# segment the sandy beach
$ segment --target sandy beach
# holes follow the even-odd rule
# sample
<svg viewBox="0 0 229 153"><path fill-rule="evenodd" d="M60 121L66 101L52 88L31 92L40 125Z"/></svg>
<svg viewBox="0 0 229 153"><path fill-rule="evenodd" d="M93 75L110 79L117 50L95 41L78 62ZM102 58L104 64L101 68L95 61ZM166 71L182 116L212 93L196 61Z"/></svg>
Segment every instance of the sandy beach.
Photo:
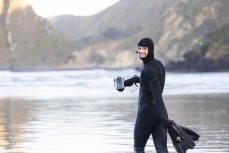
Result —
<svg viewBox="0 0 229 153"><path fill-rule="evenodd" d="M33 153L44 152L50 153L63 152L73 153L78 152L91 153L92 151L98 153L131 153L133 142L133 128L135 120L137 105L137 96L133 96L110 98L106 96L105 98L75 97L68 97L45 99L13 98L0 98L0 143L1 141L0 151L4 153L11 152ZM229 119L228 115L229 111L229 94L202 94L200 95L168 95L164 97L170 118L183 125L189 127L200 134L200 140L198 141L195 149L188 152L192 153L217 152L229 152ZM146 149L146 153L154 153L153 142L149 140ZM168 147L170 152L174 153L170 138L168 136ZM79 151L76 151L76 145Z"/></svg>

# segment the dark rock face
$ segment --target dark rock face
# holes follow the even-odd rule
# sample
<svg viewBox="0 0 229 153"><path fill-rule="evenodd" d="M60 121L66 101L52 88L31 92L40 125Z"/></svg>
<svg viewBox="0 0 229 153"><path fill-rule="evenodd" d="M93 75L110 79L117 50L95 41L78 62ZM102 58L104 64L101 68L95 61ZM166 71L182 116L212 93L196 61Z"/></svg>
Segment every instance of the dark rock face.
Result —
<svg viewBox="0 0 229 153"><path fill-rule="evenodd" d="M203 57L202 55L197 52L193 51L189 51L191 52L188 52L184 55L185 59L184 61L176 61L178 62L172 61L167 63L166 67L167 71L187 72L204 72L223 71L229 71L229 54L227 55L216 59Z"/></svg>

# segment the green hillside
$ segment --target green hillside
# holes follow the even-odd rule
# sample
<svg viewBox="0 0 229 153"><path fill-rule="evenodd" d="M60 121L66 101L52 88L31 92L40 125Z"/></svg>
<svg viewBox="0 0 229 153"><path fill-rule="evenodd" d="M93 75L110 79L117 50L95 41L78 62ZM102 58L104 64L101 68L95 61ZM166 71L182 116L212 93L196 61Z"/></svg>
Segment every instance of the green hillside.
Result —
<svg viewBox="0 0 229 153"><path fill-rule="evenodd" d="M144 37L151 37L155 43L155 53L156 57L166 64L185 62L189 68L192 63L198 63L197 68L206 65L205 60L209 60L218 65L226 65L228 54L228 46L229 0L203 0L199 1L195 0L127 0L121 0L114 5L94 15L85 17L66 15L45 19L37 16L26 0L14 0L12 1L0 0L0 66L0 70L16 70L61 69L92 68L133 68L143 65L135 51L139 40ZM222 68L215 66L214 71ZM197 71L207 70L201 69Z"/></svg>
<svg viewBox="0 0 229 153"><path fill-rule="evenodd" d="M192 49L184 54L184 60L175 62L174 61L170 61L167 65L166 67L168 71L197 71L201 72L206 71L229 71L229 43L228 45L229 39L229 23L214 31L207 34L201 39L201 43L197 43Z"/></svg>
<svg viewBox="0 0 229 153"><path fill-rule="evenodd" d="M3 5L0 10L2 12L0 16L1 23L0 24L0 35L1 33L0 42L0 54L1 52L0 61L0 69L21 70L51 69L58 68L62 65L67 61L70 54L74 49L73 45L61 34L52 27L47 20L40 17L35 14L31 6L29 6L25 0L5 1L1 0Z"/></svg>
<svg viewBox="0 0 229 153"><path fill-rule="evenodd" d="M50 20L50 23L58 30L71 40L81 45L74 53L75 59L75 63L81 62L95 63L88 66L106 67L108 65L113 68L128 67L133 67L141 64L135 52L137 41L143 37L151 37L155 42L156 48L155 55L166 64L170 61L180 61L185 59L184 57L185 53L193 49L198 44L202 44L203 38L204 36L221 28L229 22L229 0L223 0L218 1L208 0L195 1L185 0L163 0L159 1L153 0L130 0L120 0L118 3L95 15L85 17L63 16L56 17ZM93 54L98 56L103 59L103 62L97 63L98 62L89 56ZM222 45L216 45L211 49L218 52L223 52L227 50L221 51ZM85 53L85 58L77 62L77 56L81 55ZM209 51L208 56L212 56Z"/></svg>

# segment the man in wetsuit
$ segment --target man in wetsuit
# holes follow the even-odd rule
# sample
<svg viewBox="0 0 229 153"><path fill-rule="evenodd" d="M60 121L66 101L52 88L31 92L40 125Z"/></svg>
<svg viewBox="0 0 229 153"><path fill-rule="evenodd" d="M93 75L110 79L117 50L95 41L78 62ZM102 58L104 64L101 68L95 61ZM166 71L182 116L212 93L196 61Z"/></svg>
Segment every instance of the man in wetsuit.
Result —
<svg viewBox="0 0 229 153"><path fill-rule="evenodd" d="M138 42L138 49L139 57L143 62L144 66L141 72L141 77L135 77L125 80L124 86L130 86L134 83L140 83L140 87L138 105L138 112L135 125L134 134L134 149L135 153L144 153L144 149L149 138L151 134L152 135L155 147L157 153L168 153L167 146L167 133L166 129L170 126L172 122L168 118L167 111L165 107L164 102L162 97L162 93L164 88L165 78L165 70L163 65L161 62L154 58L154 45L153 41L149 38L144 38Z"/></svg>

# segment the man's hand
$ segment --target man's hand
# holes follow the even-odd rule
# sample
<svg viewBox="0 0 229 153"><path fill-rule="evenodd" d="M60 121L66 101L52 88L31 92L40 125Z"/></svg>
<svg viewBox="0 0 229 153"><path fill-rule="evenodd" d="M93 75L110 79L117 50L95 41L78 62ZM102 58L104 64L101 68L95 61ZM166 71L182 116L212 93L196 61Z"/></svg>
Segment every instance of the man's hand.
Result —
<svg viewBox="0 0 229 153"><path fill-rule="evenodd" d="M124 85L125 87L128 86L132 86L135 82L135 84L137 87L136 83L139 83L139 79L141 79L139 77L135 75L135 76L131 78L124 81Z"/></svg>

